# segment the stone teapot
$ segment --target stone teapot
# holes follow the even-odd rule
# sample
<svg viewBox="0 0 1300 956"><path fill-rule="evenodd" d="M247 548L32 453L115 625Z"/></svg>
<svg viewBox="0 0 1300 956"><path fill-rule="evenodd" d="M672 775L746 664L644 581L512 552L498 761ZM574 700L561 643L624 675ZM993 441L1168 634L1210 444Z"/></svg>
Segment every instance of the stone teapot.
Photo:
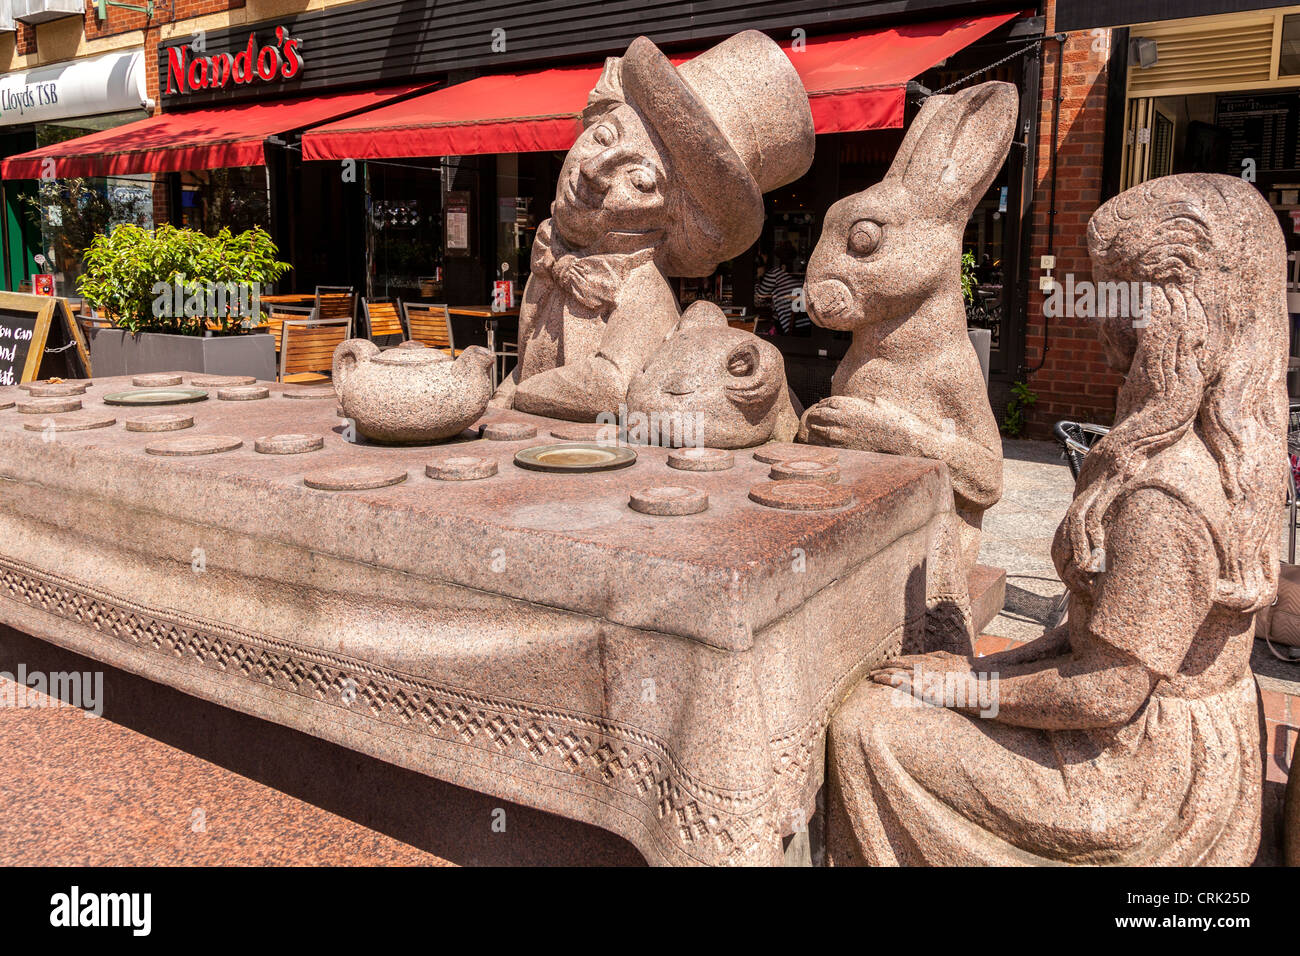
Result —
<svg viewBox="0 0 1300 956"><path fill-rule="evenodd" d="M491 353L479 346L471 346L453 360L440 350L421 347L401 347L383 350L367 339L348 339L336 348L333 358L333 382L344 416L355 421L357 431L369 439L384 442L441 441L458 435L484 414L491 395L490 371L493 360Z"/></svg>

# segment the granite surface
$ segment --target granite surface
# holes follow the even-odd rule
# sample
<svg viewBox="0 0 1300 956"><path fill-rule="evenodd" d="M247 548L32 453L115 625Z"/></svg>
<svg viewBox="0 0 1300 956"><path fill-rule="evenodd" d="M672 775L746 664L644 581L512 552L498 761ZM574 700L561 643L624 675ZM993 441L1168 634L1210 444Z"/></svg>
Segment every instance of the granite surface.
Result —
<svg viewBox="0 0 1300 956"><path fill-rule="evenodd" d="M516 451L548 442L556 421L493 409L485 420L535 425L538 436L516 442L457 439L433 447L353 444L330 402L287 400L294 388L271 383L271 398L254 402L205 401L184 406L196 423L180 434L238 439L233 451L171 458L145 452L159 436L118 427L38 434L22 427L28 415L0 411L0 620L29 634L229 708L291 727L439 779L612 830L654 863L780 863L783 838L808 821L822 778L824 730L834 707L867 670L922 637L938 582L954 579L940 548L954 505L942 463L844 450L835 459L849 504L827 510L789 511L757 505L748 491L769 481L771 464L737 449L730 470L687 472L667 466L670 448L638 447L634 466L607 473L556 476L515 467ZM646 516L628 506L634 491L687 484L708 496L707 511L687 516ZM399 484L354 492L308 488L305 475L360 468L407 474ZM425 476L430 463L463 456L495 460L499 473L478 481L442 481ZM324 438L322 449L301 455L259 455L257 439L288 434ZM87 410L130 379L102 379L81 396Z"/></svg>

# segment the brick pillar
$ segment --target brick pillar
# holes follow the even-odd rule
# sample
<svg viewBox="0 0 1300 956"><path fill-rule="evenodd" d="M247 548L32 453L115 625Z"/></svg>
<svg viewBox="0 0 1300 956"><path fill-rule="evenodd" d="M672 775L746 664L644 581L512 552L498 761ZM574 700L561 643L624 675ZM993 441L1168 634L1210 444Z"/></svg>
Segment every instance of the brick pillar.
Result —
<svg viewBox="0 0 1300 956"><path fill-rule="evenodd" d="M1056 169L1055 227L1051 246L1057 262L1052 274L1061 282L1072 272L1076 282L1092 278L1086 243L1086 224L1100 202L1106 109L1107 68L1110 52L1110 33L1095 38L1088 30L1070 34L1060 56L1056 41L1045 41L1040 106L1038 156L1032 236L1031 286L1026 317L1026 379L1039 398L1029 413L1029 437L1048 437L1054 421L1068 419L1110 424L1114 417L1116 392L1123 378L1105 365L1093 319L1062 316L1044 319L1044 294L1038 291L1040 257L1049 251L1051 195L1052 122L1058 55L1063 61L1059 125L1055 147ZM1049 35L1054 29L1055 1L1049 0L1047 10Z"/></svg>

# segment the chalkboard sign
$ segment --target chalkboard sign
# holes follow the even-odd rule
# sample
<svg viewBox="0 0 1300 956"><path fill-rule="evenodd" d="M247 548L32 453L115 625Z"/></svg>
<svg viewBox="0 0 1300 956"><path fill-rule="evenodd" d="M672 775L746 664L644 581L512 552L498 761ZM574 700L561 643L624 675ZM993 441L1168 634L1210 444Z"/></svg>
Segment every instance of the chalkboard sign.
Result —
<svg viewBox="0 0 1300 956"><path fill-rule="evenodd" d="M45 296L0 291L0 386L7 386L55 377L68 378L85 378L90 376L90 363L86 343L64 299Z"/></svg>

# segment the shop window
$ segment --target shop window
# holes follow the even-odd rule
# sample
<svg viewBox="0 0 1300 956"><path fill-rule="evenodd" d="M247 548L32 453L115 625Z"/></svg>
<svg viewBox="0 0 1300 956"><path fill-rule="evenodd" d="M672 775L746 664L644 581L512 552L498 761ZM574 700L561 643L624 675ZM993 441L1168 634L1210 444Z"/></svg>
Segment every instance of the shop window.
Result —
<svg viewBox="0 0 1300 956"><path fill-rule="evenodd" d="M234 234L258 227L269 229L270 218L267 174L265 167L231 167L181 173L181 225L212 236L227 227Z"/></svg>
<svg viewBox="0 0 1300 956"><path fill-rule="evenodd" d="M444 301L442 177L438 159L432 159L426 167L415 160L409 163L366 163L367 203L366 233L368 270L367 293L372 296L422 301Z"/></svg>
<svg viewBox="0 0 1300 956"><path fill-rule="evenodd" d="M1300 76L1300 14L1290 14L1283 18L1282 32L1279 59L1278 72L1279 76Z"/></svg>
<svg viewBox="0 0 1300 956"><path fill-rule="evenodd" d="M71 178L40 182L34 192L21 195L19 199L29 220L39 228L40 248L32 255L42 257L28 266L35 270L54 274L56 291L61 295L76 296L76 278L84 272L83 255L97 234L106 234L118 225L129 224L151 229L153 225L153 178L148 174L109 177ZM46 146L72 139L141 118L144 113L127 113L85 118L37 125L35 131L37 146Z"/></svg>

